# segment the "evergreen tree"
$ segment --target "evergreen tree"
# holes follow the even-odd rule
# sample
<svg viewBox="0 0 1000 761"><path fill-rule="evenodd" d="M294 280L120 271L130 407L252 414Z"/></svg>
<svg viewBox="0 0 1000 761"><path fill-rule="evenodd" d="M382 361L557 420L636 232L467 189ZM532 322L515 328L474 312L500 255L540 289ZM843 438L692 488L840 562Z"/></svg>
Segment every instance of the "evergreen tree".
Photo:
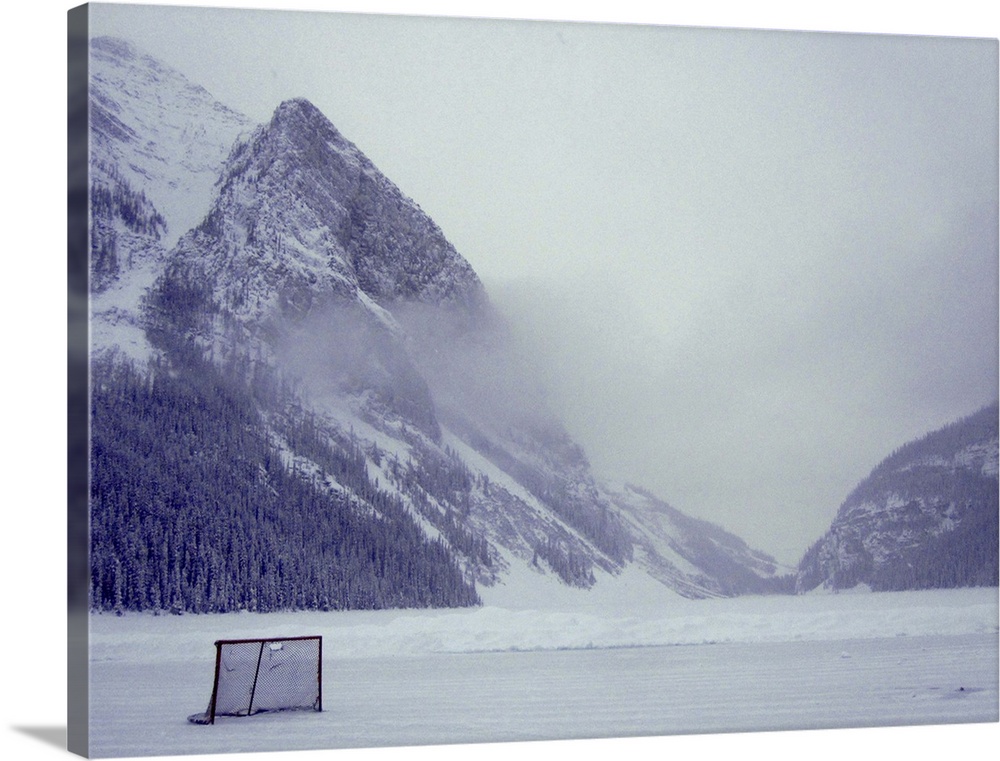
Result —
<svg viewBox="0 0 1000 761"><path fill-rule="evenodd" d="M207 362L181 373L152 368L142 372L125 360L107 357L93 362L91 477L91 606L97 610L262 611L309 608L328 609L475 605L479 599L443 542L427 540L397 497L380 490L368 479L362 449L339 442L323 442L311 417L290 415L283 424L293 441L351 491L329 489L322 476L305 472L277 450L247 388L231 378L225 378Z"/></svg>

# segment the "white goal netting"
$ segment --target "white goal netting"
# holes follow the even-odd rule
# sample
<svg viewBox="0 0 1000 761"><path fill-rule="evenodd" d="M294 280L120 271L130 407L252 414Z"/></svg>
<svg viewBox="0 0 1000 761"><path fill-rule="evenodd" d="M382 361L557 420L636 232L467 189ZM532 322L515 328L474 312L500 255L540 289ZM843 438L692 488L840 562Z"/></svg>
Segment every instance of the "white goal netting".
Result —
<svg viewBox="0 0 1000 761"><path fill-rule="evenodd" d="M194 723L214 723L216 716L245 716L268 711L301 710L321 710L322 663L322 641L320 637L296 637L267 639L221 640L216 642L216 664L212 695L209 706L205 713L188 717Z"/></svg>

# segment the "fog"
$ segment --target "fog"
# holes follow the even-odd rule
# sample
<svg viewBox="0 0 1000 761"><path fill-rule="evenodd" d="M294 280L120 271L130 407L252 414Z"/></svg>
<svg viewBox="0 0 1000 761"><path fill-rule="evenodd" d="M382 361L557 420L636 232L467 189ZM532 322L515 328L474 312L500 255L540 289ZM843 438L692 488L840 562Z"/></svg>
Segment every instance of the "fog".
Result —
<svg viewBox="0 0 1000 761"><path fill-rule="evenodd" d="M217 98L263 122L284 98L307 96L435 221L481 276L527 367L545 388L544 399L583 447L599 475L639 483L688 514L715 522L790 564L826 529L848 491L895 447L989 403L997 395L997 45L993 40L314 14L277 15L133 6L93 6L93 32L123 35L203 85ZM511 391L509 387L466 389L478 404ZM503 384L504 372L482 374Z"/></svg>
<svg viewBox="0 0 1000 761"><path fill-rule="evenodd" d="M546 429L560 426L544 364L536 355L535 349L524 341L512 330L511 321L488 305L471 325L466 315L419 303L398 305L394 311L407 337L407 349L429 386L435 402L444 417L459 416L480 430L503 434L510 428Z"/></svg>

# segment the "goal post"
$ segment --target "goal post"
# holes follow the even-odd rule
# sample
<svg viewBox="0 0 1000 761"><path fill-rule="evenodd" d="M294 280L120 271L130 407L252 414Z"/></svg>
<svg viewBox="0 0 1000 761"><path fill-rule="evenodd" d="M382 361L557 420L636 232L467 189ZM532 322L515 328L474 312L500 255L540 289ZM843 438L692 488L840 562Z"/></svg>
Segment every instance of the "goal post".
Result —
<svg viewBox="0 0 1000 761"><path fill-rule="evenodd" d="M209 705L205 713L190 716L189 721L200 724L214 724L216 716L248 716L263 712L295 710L322 711L322 638L318 636L286 637L219 640L215 642L216 652L213 686Z"/></svg>

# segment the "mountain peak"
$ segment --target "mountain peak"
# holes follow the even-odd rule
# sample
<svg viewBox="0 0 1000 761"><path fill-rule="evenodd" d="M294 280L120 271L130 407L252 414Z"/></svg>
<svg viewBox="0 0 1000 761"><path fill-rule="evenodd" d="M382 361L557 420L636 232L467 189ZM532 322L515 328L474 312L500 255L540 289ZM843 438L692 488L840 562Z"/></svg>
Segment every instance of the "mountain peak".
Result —
<svg viewBox="0 0 1000 761"><path fill-rule="evenodd" d="M345 138L321 110L303 96L283 101L275 110L266 129L270 134L282 136L285 150L291 149L302 154L306 163L299 168L310 173L320 172L329 179L343 170L331 170L328 161L332 152L353 165L376 171L369 159L351 142Z"/></svg>
<svg viewBox="0 0 1000 761"><path fill-rule="evenodd" d="M322 126L324 131L331 129L336 130L323 113L310 101L302 96L282 101L275 110L272 116L271 128L287 128L295 126Z"/></svg>
<svg viewBox="0 0 1000 761"><path fill-rule="evenodd" d="M317 296L324 302L326 293L360 302L380 316L395 303L405 301L458 305L474 312L486 301L482 286L470 264L458 254L435 223L399 189L305 97L282 101L266 124L235 149L226 166L214 207L199 230L207 249L218 253L202 260L215 262L209 269L239 273L242 278L267 280L254 290L261 298L239 298L239 311L272 311L275 293L295 294L293 311L303 316ZM229 241L239 241L238 251L230 251ZM281 310L287 315L287 298Z"/></svg>
<svg viewBox="0 0 1000 761"><path fill-rule="evenodd" d="M274 113L276 118L280 115L293 114L298 114L307 117L319 117L325 119L321 111L310 101L304 97L296 97L285 100L279 104Z"/></svg>

